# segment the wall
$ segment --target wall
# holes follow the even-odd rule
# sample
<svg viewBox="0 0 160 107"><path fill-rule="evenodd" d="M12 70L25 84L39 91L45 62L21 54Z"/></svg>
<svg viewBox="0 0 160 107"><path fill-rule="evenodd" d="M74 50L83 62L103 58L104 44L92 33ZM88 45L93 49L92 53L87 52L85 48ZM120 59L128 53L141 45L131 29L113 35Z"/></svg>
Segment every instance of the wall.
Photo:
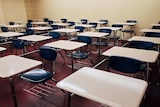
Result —
<svg viewBox="0 0 160 107"><path fill-rule="evenodd" d="M5 22L5 20L3 11L2 4L1 0L0 1L0 24L4 24Z"/></svg>
<svg viewBox="0 0 160 107"><path fill-rule="evenodd" d="M160 8L160 1L158 0L66 0L36 0L37 16L37 18L41 18L46 17L53 19L68 18L66 19L73 20L79 20L82 18L86 18L90 20L90 21L95 20L95 21L101 19L108 19L109 21L109 25L110 25L117 22L123 22L128 19L136 19L138 22L136 30L139 31L139 29L152 27L151 26L151 24L156 23L160 21L160 16L159 12Z"/></svg>
<svg viewBox="0 0 160 107"><path fill-rule="evenodd" d="M9 21L25 21L27 20L25 6L24 0L1 0L2 10L0 7L0 11L4 11L2 12L5 19L5 22L4 23L8 24Z"/></svg>

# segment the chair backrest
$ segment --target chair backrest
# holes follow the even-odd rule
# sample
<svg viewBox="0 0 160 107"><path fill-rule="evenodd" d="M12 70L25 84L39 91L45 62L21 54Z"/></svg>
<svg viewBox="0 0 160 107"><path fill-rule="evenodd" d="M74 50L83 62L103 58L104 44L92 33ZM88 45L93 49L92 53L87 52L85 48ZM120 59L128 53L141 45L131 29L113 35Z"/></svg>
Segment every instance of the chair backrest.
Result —
<svg viewBox="0 0 160 107"><path fill-rule="evenodd" d="M29 23L33 22L33 20L27 20L28 24Z"/></svg>
<svg viewBox="0 0 160 107"><path fill-rule="evenodd" d="M110 67L115 70L125 73L134 73L138 72L139 69L141 64L141 61L134 59L126 57L115 56L111 56L109 59L109 67Z"/></svg>
<svg viewBox="0 0 160 107"><path fill-rule="evenodd" d="M152 29L160 29L160 26L152 26Z"/></svg>
<svg viewBox="0 0 160 107"><path fill-rule="evenodd" d="M51 25L52 29L53 30L58 29L58 25Z"/></svg>
<svg viewBox="0 0 160 107"><path fill-rule="evenodd" d="M112 24L112 27L119 27L123 28L123 25L121 24Z"/></svg>
<svg viewBox="0 0 160 107"><path fill-rule="evenodd" d="M69 21L68 24L69 22L69 26L71 26L75 25L75 22Z"/></svg>
<svg viewBox="0 0 160 107"><path fill-rule="evenodd" d="M25 35L33 35L34 34L34 30L30 29L26 29Z"/></svg>
<svg viewBox="0 0 160 107"><path fill-rule="evenodd" d="M52 20L48 20L48 24L50 25L54 23L53 22Z"/></svg>
<svg viewBox="0 0 160 107"><path fill-rule="evenodd" d="M105 29L101 28L100 27L99 32L108 33L109 33L109 36L111 34L112 30L110 29Z"/></svg>
<svg viewBox="0 0 160 107"><path fill-rule="evenodd" d="M82 42L87 43L87 45L91 44L92 42L92 38L91 37L83 36L77 36L77 40L78 42Z"/></svg>
<svg viewBox="0 0 160 107"><path fill-rule="evenodd" d="M17 39L13 39L12 42L13 47L17 49L24 49L24 44L23 40Z"/></svg>
<svg viewBox="0 0 160 107"><path fill-rule="evenodd" d="M54 39L59 39L60 35L60 33L56 32L52 32L54 31L50 32L49 31L49 36L50 36Z"/></svg>
<svg viewBox="0 0 160 107"><path fill-rule="evenodd" d="M101 19L100 22L107 22L103 24L106 24L108 23L108 20L105 19Z"/></svg>
<svg viewBox="0 0 160 107"><path fill-rule="evenodd" d="M94 25L93 28L96 28L97 27L97 23L95 22L89 22L89 25Z"/></svg>
<svg viewBox="0 0 160 107"><path fill-rule="evenodd" d="M32 26L31 22L27 22L29 23L26 23L26 28L28 28L32 27Z"/></svg>
<svg viewBox="0 0 160 107"><path fill-rule="evenodd" d="M141 49L152 50L154 45L155 44L151 42L141 41L130 41L129 44L130 47L133 48Z"/></svg>
<svg viewBox="0 0 160 107"><path fill-rule="evenodd" d="M57 52L55 48L50 47L46 46L41 46L39 49L39 55L46 60L53 61L55 60L57 56Z"/></svg>
<svg viewBox="0 0 160 107"><path fill-rule="evenodd" d="M87 24L88 20L86 19L82 19L80 20L82 24Z"/></svg>
<svg viewBox="0 0 160 107"><path fill-rule="evenodd" d="M82 26L75 26L75 30L76 29L80 30L77 32L83 32L84 31L84 27Z"/></svg>
<svg viewBox="0 0 160 107"><path fill-rule="evenodd" d="M137 21L135 20L128 20L125 22L130 23L137 23Z"/></svg>
<svg viewBox="0 0 160 107"><path fill-rule="evenodd" d="M63 23L67 23L67 19L66 18L62 18L61 21Z"/></svg>
<svg viewBox="0 0 160 107"><path fill-rule="evenodd" d="M147 32L146 31L145 36L150 37L160 37L160 33L152 32Z"/></svg>
<svg viewBox="0 0 160 107"><path fill-rule="evenodd" d="M12 22L9 22L9 25L14 25L16 23Z"/></svg>
<svg viewBox="0 0 160 107"><path fill-rule="evenodd" d="M8 28L6 27L1 27L1 31L4 32L8 32Z"/></svg>
<svg viewBox="0 0 160 107"><path fill-rule="evenodd" d="M50 20L47 18L43 18L44 23L45 22L48 22Z"/></svg>

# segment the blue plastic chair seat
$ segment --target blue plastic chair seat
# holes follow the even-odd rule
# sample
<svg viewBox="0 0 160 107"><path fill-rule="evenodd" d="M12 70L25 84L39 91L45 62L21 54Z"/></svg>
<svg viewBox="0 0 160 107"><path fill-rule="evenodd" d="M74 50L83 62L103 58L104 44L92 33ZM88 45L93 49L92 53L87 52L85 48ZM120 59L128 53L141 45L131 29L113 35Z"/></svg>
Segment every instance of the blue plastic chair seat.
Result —
<svg viewBox="0 0 160 107"><path fill-rule="evenodd" d="M36 68L38 69L34 69L25 73L20 76L20 78L26 81L28 81L34 83L40 83L49 79L50 77L51 79L52 73L53 72L46 71L42 69Z"/></svg>

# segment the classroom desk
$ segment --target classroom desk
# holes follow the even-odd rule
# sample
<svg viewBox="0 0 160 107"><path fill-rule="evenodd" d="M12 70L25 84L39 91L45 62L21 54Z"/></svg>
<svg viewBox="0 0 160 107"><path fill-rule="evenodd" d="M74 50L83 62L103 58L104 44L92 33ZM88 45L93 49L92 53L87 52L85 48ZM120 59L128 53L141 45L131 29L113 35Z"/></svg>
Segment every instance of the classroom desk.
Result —
<svg viewBox="0 0 160 107"><path fill-rule="evenodd" d="M52 38L51 36L47 36L37 35L27 35L29 36L18 37L18 39L29 41L34 42L39 42L44 41L49 39L53 39ZM38 45L38 47L39 47L39 46Z"/></svg>
<svg viewBox="0 0 160 107"><path fill-rule="evenodd" d="M60 27L64 27L64 28L70 25L68 24L70 23L54 23L50 25L56 25Z"/></svg>
<svg viewBox="0 0 160 107"><path fill-rule="evenodd" d="M76 29L66 28L63 28L54 30L52 31L56 32L63 33L67 35L68 37L68 34L72 34L70 33L74 34L78 32L80 30ZM70 39L70 37L67 38Z"/></svg>
<svg viewBox="0 0 160 107"><path fill-rule="evenodd" d="M33 68L42 64L42 62L31 59L26 58L14 55L10 55L2 57L0 59L0 64L4 66L0 66L0 71L1 69L0 76L2 78L8 78L10 81L11 89L13 97L14 102L14 106L16 107L18 106L17 104L16 97L15 93L13 80L12 77L20 73Z"/></svg>
<svg viewBox="0 0 160 107"><path fill-rule="evenodd" d="M39 31L43 32L44 31L52 30L52 27L45 27L47 26L43 27L39 26L40 27L32 27L28 29L30 29Z"/></svg>
<svg viewBox="0 0 160 107"><path fill-rule="evenodd" d="M14 31L18 30L16 31L21 32L21 28L22 28L26 27L23 25L16 24L12 25L6 25L5 27L13 29Z"/></svg>
<svg viewBox="0 0 160 107"><path fill-rule="evenodd" d="M99 45L98 51L99 59L100 62L100 38L101 38L105 36L109 34L108 33L98 32L84 32L77 35L78 36L84 36L91 37L98 38L99 43L98 41Z"/></svg>
<svg viewBox="0 0 160 107"><path fill-rule="evenodd" d="M148 85L147 82L144 81L139 79L132 78L125 76L112 73L105 71L100 70L87 67L86 67L79 69L79 70L60 81L55 85L60 88L69 92L94 101L100 103L104 104L110 107L139 107L144 95ZM71 105L70 102L71 98L70 93L68 96L68 107L72 106Z"/></svg>
<svg viewBox="0 0 160 107"><path fill-rule="evenodd" d="M46 25L47 27L48 23L49 22L33 22L30 24L35 25L40 25L41 26L42 25Z"/></svg>
<svg viewBox="0 0 160 107"><path fill-rule="evenodd" d="M94 25L84 24L77 24L73 26L81 26L85 28L86 28L89 32L90 28L94 27Z"/></svg>
<svg viewBox="0 0 160 107"><path fill-rule="evenodd" d="M114 34L113 33L114 37L117 35L117 31L123 30L122 29L122 27L102 27L98 28L95 29L111 29L112 30ZM115 45L115 38L114 40L114 47Z"/></svg>
<svg viewBox="0 0 160 107"><path fill-rule="evenodd" d="M78 42L66 40L57 40L59 41L55 41L50 43L45 44L45 46L48 46L53 47L58 49L62 49L72 51L76 49L84 46L88 44L84 43ZM73 58L71 57L72 73L73 71ZM71 55L72 57L72 54Z"/></svg>
<svg viewBox="0 0 160 107"><path fill-rule="evenodd" d="M17 37L25 34L17 32L2 32L1 34L0 32L0 37L2 37L6 39L7 40L10 38ZM7 43L6 41L5 43Z"/></svg>
<svg viewBox="0 0 160 107"><path fill-rule="evenodd" d="M102 54L102 55L107 56L119 56L133 58L139 60L143 62L150 63L154 63L157 59L159 55L159 52L150 50L138 49L133 48L121 47L115 46L109 49L103 53ZM149 70L149 66L147 63L147 82L148 80Z"/></svg>

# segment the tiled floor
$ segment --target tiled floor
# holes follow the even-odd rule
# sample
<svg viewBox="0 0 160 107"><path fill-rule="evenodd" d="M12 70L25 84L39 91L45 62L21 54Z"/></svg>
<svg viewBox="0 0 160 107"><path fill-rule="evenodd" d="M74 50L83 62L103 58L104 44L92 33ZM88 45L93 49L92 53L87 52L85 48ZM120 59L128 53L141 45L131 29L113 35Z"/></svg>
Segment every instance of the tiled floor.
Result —
<svg viewBox="0 0 160 107"><path fill-rule="evenodd" d="M31 86L33 86L33 84L24 82L23 80L19 79L19 76L15 76L14 79L15 89L17 98L18 106L19 107L67 107L67 97L60 89L56 88L56 91L55 91L47 97L39 98L27 93L28 92L23 91L23 88L27 88ZM157 63L153 63L155 64L151 64L152 72L151 71L152 78L150 79L152 83L152 84L149 85L146 96L144 101L142 102L141 107L160 107L160 100L159 102L160 96L160 86L154 84L160 82L160 77L158 74L158 67ZM71 63L70 58L66 57L64 51L62 51L63 55L65 56L65 60L63 60L61 56L58 54L56 61L56 73L53 77L58 81L71 74L72 72L70 68L67 65ZM8 79L0 79L1 88L0 89L0 106L3 107L14 107L11 93L10 86ZM100 104L97 103L93 101L80 97L76 95L73 95L71 101L71 107L100 107ZM38 53L33 53L35 54L31 54L24 57L26 57L35 59L40 60ZM94 54L91 54L91 56L95 65L98 61L98 55ZM107 66L107 64L106 62L97 68L100 69L106 70ZM12 53L8 50L4 52L3 52L2 56L4 56ZM45 69L49 69L49 62L45 62L47 63L45 67ZM96 50L95 46L93 46L92 45L91 50ZM109 48L110 47L103 47L103 51ZM91 62L87 59L84 61L89 63ZM101 55L101 59L104 59L103 55L102 57ZM17 54L20 54L20 50L18 51L19 53ZM30 50L32 50L31 47ZM55 84L54 81L53 84Z"/></svg>

